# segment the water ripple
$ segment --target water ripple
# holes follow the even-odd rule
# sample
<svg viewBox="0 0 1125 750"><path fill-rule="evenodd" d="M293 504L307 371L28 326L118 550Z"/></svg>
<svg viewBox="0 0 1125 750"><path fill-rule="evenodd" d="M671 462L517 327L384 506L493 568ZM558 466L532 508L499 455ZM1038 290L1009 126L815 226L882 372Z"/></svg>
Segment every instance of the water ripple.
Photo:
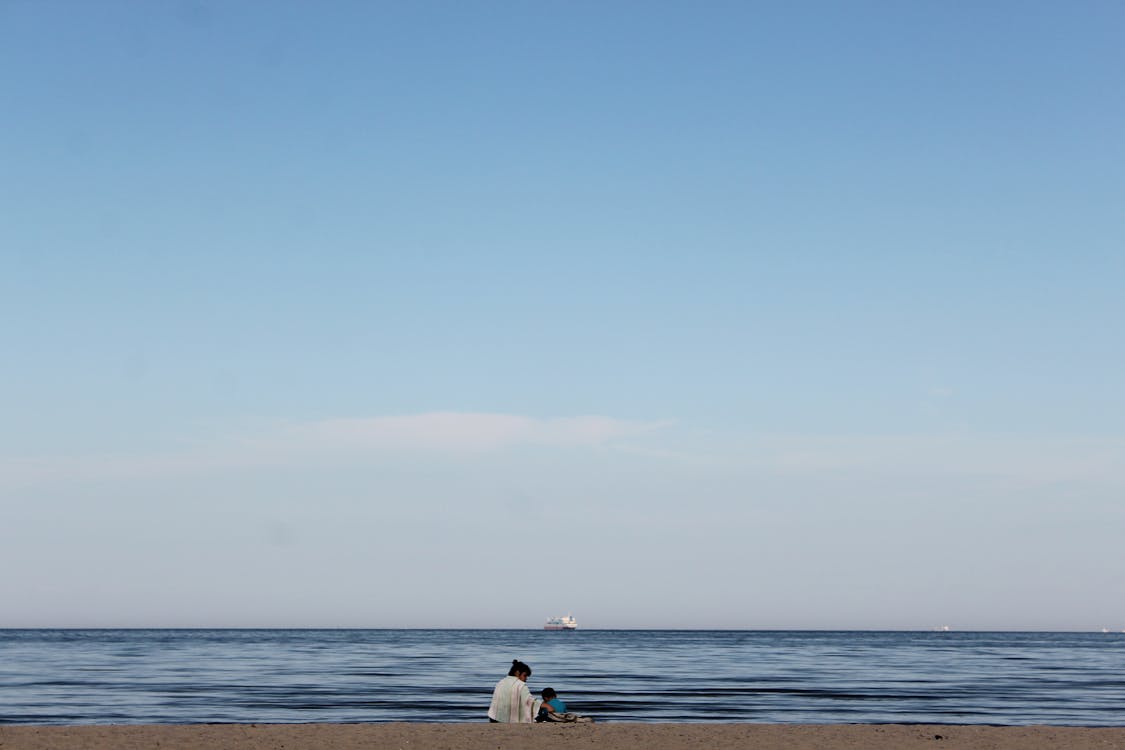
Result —
<svg viewBox="0 0 1125 750"><path fill-rule="evenodd" d="M610 721L736 721L816 723L858 722L1118 725L1125 700L1125 638L1095 634L1031 633L945 633L589 631L556 634L533 631L377 631L0 630L0 724L432 721L482 721L493 685L514 657L533 665L533 690L549 684L559 690L570 709Z"/></svg>

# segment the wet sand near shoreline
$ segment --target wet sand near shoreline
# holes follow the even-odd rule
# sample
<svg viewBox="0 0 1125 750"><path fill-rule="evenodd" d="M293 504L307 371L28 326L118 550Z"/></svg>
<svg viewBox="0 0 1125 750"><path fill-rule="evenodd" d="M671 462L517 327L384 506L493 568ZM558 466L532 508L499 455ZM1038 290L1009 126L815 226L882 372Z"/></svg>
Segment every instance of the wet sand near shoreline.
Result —
<svg viewBox="0 0 1125 750"><path fill-rule="evenodd" d="M520 725L384 723L378 724L295 724L44 726L0 726L0 750L84 750L158 748L165 750L185 750L189 748L238 748L246 750L278 750L386 748L449 750L580 750L584 748L660 749L687 748L777 750L833 750L837 749L898 750L925 748L932 750L1038 750L1042 748L1092 749L1125 748L1125 727L1097 728L1035 726L1009 727L949 725L819 725L618 723L575 725Z"/></svg>

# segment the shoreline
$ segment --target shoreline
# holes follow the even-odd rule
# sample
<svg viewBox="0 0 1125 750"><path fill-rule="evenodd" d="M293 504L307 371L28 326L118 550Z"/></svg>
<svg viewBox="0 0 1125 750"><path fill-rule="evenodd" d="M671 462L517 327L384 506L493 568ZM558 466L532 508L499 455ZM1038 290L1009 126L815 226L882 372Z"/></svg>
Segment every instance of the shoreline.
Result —
<svg viewBox="0 0 1125 750"><path fill-rule="evenodd" d="M874 724L821 725L806 724L698 723L624 723L503 725L482 723L282 724L104 725L60 726L32 725L0 725L0 747L4 750L61 750L159 747L163 750L209 747L240 748L247 750L299 750L328 747L345 750L388 747L442 750L492 750L509 747L530 750L579 750L593 747L666 750L685 748L780 750L826 750L852 748L871 750L904 750L930 748L977 750L1103 749L1125 747L1125 726L1113 727Z"/></svg>

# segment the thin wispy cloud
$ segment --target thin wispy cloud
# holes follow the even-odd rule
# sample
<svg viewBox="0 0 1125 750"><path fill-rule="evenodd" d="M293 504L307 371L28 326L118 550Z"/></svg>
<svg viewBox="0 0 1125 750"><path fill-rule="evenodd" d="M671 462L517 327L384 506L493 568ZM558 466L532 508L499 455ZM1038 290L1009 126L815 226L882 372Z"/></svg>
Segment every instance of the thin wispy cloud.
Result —
<svg viewBox="0 0 1125 750"><path fill-rule="evenodd" d="M484 413L436 412L424 414L353 419L334 419L290 426L277 436L278 440L302 447L334 447L355 450L408 450L471 452L496 450L517 445L594 446L605 444L617 439L637 436L667 427L668 422L637 422L602 416L587 416L543 419L516 415Z"/></svg>
<svg viewBox="0 0 1125 750"><path fill-rule="evenodd" d="M91 478L112 479L146 478L276 466L312 466L373 460L418 457L448 458L501 452L525 446L546 446L562 448L593 448L611 446L617 441L653 433L671 425L665 421L631 421L596 415L550 418L490 413L436 412L424 414L330 419L307 422L287 422L238 434L212 436L178 452L151 454L0 458L0 484L8 486Z"/></svg>
<svg viewBox="0 0 1125 750"><path fill-rule="evenodd" d="M988 477L1030 483L1073 481L1125 484L1125 471L1119 457L1125 454L1125 441L1111 436L1025 436L974 434L884 435L767 435L738 432L692 432L670 421L636 421L596 415L550 418L495 413L435 412L421 414L329 419L304 422L290 421L198 439L179 450L143 453L0 457L0 488L100 479L115 481L212 474L230 471L262 471L281 466L300 468L367 466L420 460L430 463L474 461L487 457L504 461L511 452L522 449L609 451L623 459L651 463L655 471L673 467L682 472L719 472L751 479L757 476L879 476L893 481L938 475Z"/></svg>

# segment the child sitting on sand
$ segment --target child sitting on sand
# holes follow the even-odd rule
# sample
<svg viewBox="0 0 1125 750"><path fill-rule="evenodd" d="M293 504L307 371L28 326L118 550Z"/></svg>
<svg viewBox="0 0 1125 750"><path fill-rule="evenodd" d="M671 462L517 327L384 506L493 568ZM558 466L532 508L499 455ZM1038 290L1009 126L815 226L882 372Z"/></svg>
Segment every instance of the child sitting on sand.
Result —
<svg viewBox="0 0 1125 750"><path fill-rule="evenodd" d="M547 720L550 710L545 706L549 705L554 712L559 715L567 713L567 709L565 703L558 697L556 691L552 688L548 687L541 690L541 695L544 705L540 710L535 720L541 722Z"/></svg>

